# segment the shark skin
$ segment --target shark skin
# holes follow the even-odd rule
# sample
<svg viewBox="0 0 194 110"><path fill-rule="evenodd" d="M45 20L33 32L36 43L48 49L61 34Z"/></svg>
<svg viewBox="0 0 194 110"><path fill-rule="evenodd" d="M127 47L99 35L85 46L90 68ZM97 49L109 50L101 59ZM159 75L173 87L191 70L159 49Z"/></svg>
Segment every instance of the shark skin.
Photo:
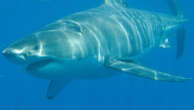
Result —
<svg viewBox="0 0 194 110"><path fill-rule="evenodd" d="M107 78L118 75L125 74L133 75L150 79L172 82L183 82L191 79L173 75L146 67L136 63L139 56L142 56L154 48L158 47L168 48L169 46L168 38L177 33L182 27L185 21L184 17L180 17L180 13L176 11L176 1L170 2L170 6L174 9L175 15L171 15L130 8L128 6L124 0L104 0L104 4L96 8L81 12L76 13L58 20L57 21L46 26L40 30L23 39L17 41L11 45L2 52L5 57L12 62L20 64L26 67L27 72L37 77L52 80L47 91L47 98L51 99L58 95L66 85L68 85L72 80L79 79L94 79ZM178 50L178 56L181 56L183 51L183 44L182 40L179 40L177 44ZM178 39L184 39L184 33L180 33L179 37ZM175 16L177 12L179 15Z"/></svg>

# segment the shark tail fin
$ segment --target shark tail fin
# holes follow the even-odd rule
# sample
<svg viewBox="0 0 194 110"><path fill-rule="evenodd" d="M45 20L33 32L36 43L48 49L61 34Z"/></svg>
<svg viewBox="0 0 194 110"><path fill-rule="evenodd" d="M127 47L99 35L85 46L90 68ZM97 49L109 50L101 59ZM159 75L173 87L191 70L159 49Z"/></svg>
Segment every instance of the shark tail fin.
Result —
<svg viewBox="0 0 194 110"><path fill-rule="evenodd" d="M169 5L173 14L175 14L177 17L182 18L183 18L183 11L181 7L177 1L178 0L168 0Z"/></svg>
<svg viewBox="0 0 194 110"><path fill-rule="evenodd" d="M178 59L182 56L184 52L185 42L185 37L186 39L185 34L186 34L185 29L186 28L182 27L178 29L176 34L178 34L176 36L177 46L176 59Z"/></svg>
<svg viewBox="0 0 194 110"><path fill-rule="evenodd" d="M181 25L181 27L179 27L176 33L177 50L176 57L178 59L182 56L184 51L185 37L185 30L184 26ZM184 18L183 11L181 7L177 1L178 0L168 0L169 5L173 14L177 17L178 21L183 22L181 21L185 21Z"/></svg>

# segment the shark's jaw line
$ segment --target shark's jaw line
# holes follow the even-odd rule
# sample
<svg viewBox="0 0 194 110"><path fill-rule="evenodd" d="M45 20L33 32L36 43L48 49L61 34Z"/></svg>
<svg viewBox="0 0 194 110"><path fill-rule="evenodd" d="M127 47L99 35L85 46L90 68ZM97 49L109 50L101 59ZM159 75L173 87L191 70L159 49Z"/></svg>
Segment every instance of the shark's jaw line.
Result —
<svg viewBox="0 0 194 110"><path fill-rule="evenodd" d="M55 60L51 58L46 58L48 59L43 59L38 61L32 62L28 64L27 63L26 70L29 71L35 69L32 67L36 67L41 68L41 67L46 65L52 62L53 61Z"/></svg>

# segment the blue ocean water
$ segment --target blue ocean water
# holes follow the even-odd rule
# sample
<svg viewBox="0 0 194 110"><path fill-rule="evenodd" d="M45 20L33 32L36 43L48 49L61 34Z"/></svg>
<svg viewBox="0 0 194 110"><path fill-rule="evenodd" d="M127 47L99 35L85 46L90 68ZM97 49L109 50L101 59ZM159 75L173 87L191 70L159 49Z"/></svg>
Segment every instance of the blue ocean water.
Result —
<svg viewBox="0 0 194 110"><path fill-rule="evenodd" d="M49 81L47 80L39 79L29 75L25 71L22 67L9 62L0 54L0 64L1 68L0 73L0 110L143 110L194 110L194 89L193 80L183 83L171 83L151 80L130 76L119 76L108 79L98 80L76 80L66 87L59 96L52 100L46 100L46 92ZM58 19L76 12L96 7L102 4L102 0L27 0L1 0L0 3L0 49L1 51L10 44L19 39L26 36L48 24ZM150 67L163 71L190 77L194 78L194 71L193 67L194 61L194 54L193 50L194 46L193 29L194 31L194 15L193 13L194 9L192 5L194 2L190 0L178 0L183 8L185 17L189 20L185 25L187 33L185 52L182 58L177 61L175 57L176 49L176 45L173 45L173 48L169 49L155 49L140 60L142 64L148 65ZM130 7L146 10L169 13L169 10L167 0L127 0Z"/></svg>

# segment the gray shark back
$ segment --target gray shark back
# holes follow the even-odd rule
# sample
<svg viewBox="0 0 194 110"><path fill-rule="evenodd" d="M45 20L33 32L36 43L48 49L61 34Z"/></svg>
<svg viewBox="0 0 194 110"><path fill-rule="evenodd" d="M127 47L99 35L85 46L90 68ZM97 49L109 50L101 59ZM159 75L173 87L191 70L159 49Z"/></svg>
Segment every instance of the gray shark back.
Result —
<svg viewBox="0 0 194 110"><path fill-rule="evenodd" d="M123 7L117 8L111 6L105 5L100 6L100 7L83 12L77 13L60 20L50 25L43 30L62 30L64 29L63 25L70 24L76 31L80 32L80 36L75 38L84 43L79 44L80 50L82 54L82 57L87 56L95 56L100 61L107 57L111 57L115 58L124 59L137 56L142 54L146 52L155 46L159 46L161 42L165 39L171 30L179 25L182 21L173 16L145 11ZM67 39L72 39L71 37Z"/></svg>

